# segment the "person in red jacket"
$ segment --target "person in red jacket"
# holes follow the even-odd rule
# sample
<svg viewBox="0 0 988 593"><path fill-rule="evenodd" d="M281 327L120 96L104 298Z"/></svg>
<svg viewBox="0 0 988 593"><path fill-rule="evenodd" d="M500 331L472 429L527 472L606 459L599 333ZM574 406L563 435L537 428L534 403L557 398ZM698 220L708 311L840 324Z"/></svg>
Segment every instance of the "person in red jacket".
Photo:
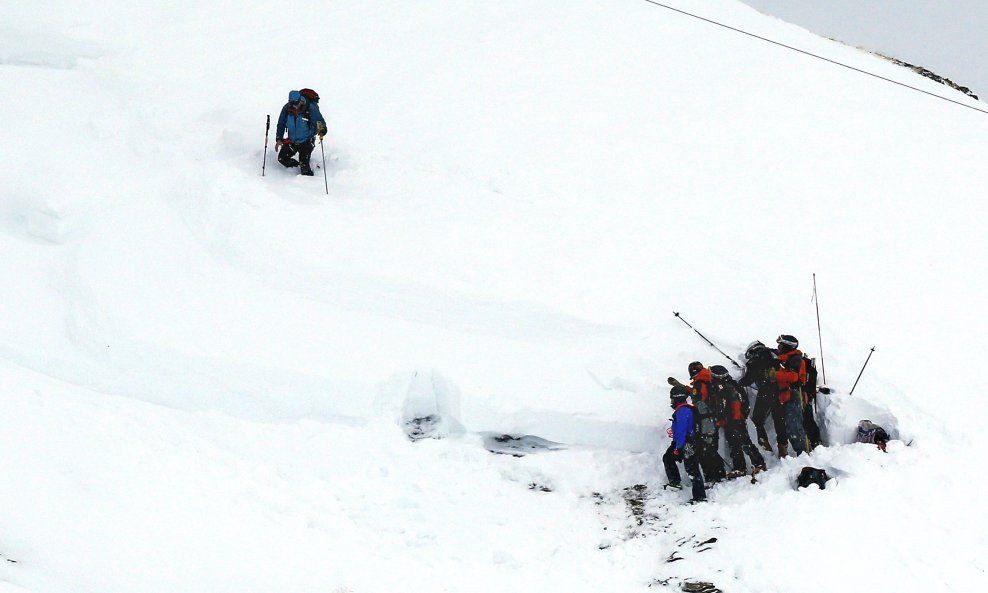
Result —
<svg viewBox="0 0 988 593"><path fill-rule="evenodd" d="M742 394L726 368L720 365L715 365L710 368L712 379L712 389L717 394L718 398L725 402L726 412L724 423L725 436L729 446L733 470L728 474L728 478L736 478L746 474L745 454L749 456L754 472L766 470L765 460L752 442L748 431L747 422L750 406L747 400L747 396Z"/></svg>
<svg viewBox="0 0 988 593"><path fill-rule="evenodd" d="M809 449L804 428L803 409L805 402L803 394L803 387L807 380L805 363L802 353L797 349L798 341L794 336L782 334L778 337L776 354L783 367L773 373L778 391L778 400L781 407L789 443L797 456ZM779 458L784 457L789 452L783 450L783 444L779 444Z"/></svg>

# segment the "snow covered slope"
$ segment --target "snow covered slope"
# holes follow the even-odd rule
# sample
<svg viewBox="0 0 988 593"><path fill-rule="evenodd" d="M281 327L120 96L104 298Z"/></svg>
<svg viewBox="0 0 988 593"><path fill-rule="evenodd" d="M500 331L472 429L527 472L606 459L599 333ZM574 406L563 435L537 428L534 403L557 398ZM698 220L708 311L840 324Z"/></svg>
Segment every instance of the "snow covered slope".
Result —
<svg viewBox="0 0 988 593"><path fill-rule="evenodd" d="M977 380L987 326L981 313L988 117L640 2L600 0L476 3L375 0L313 3L301 9L254 1L101 2L98 8L51 0L0 7L0 79L3 180L0 208L0 556L0 592L351 591L636 591L705 579L726 591L832 591L877 579L895 591L972 590L985 579L986 515L979 510L981 425L988 409ZM684 378L687 362L726 363L671 314L676 310L735 357L749 341L792 332L817 356L811 274L819 283L828 382L837 392L823 402L830 446L806 458L775 460L759 483L717 486L707 506L683 508L681 494L661 491L668 374ZM260 177L265 114L276 116L290 89L317 88L331 128L325 147L328 179L295 177L268 155L266 176ZM939 94L950 90L878 59L763 16L734 0L708 0L674 5ZM487 452L492 437L503 433L538 436L563 447L518 458ZM898 436L887 454L849 443L853 424L867 416ZM839 480L824 491L794 492L791 478L807 463L827 468ZM847 395L870 346L879 347L853 397Z"/></svg>

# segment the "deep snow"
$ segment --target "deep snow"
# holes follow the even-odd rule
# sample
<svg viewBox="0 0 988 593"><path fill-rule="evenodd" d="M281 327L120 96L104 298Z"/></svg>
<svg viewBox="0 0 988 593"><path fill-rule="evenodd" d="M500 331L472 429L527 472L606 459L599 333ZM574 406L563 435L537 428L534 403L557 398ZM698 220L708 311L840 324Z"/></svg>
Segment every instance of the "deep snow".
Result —
<svg viewBox="0 0 988 593"><path fill-rule="evenodd" d="M0 592L290 591L636 591L700 578L729 591L829 592L877 582L894 591L972 591L985 581L986 520L980 504L981 420L988 411L977 380L986 324L981 314L986 131L984 116L638 2L546 0L540 3L322 2L289 14L282 5L245 2L100 3L99 11L55 0L0 8L0 70L3 182L0 192L0 424L0 556ZM683 507L685 494L661 491L669 374L683 379L688 361L727 362L671 315L676 310L736 358L747 342L792 332L817 356L812 273L819 282L827 379L836 392L823 400L829 446L806 458L775 460L756 485L738 481L714 488L705 507ZM276 115L289 89L316 87L331 128L325 145L330 186L283 171L270 154L261 178L264 115ZM950 90L864 53L770 19L733 0L674 3L736 26L938 93ZM565 447L519 458L487 452L485 435L535 435ZM886 453L848 442L862 417L884 424L898 437ZM807 463L827 468L838 479L824 491L793 491L792 478ZM408 440L406 422L424 413L440 415L435 439ZM871 345L878 348L853 397L847 394Z"/></svg>

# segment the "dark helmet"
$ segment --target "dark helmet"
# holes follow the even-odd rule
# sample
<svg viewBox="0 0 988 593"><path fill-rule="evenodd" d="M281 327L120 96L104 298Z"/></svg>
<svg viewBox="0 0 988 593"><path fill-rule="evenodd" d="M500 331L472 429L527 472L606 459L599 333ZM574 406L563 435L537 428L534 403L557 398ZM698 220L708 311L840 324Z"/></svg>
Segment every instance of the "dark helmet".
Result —
<svg viewBox="0 0 988 593"><path fill-rule="evenodd" d="M679 405L683 404L691 394L690 390L683 386L679 385L674 385L670 391L670 399L671 407L675 408Z"/></svg>
<svg viewBox="0 0 988 593"><path fill-rule="evenodd" d="M692 378L696 376L704 367L702 363L698 361L694 361L689 364L688 367L689 376Z"/></svg>
<svg viewBox="0 0 988 593"><path fill-rule="evenodd" d="M724 382L729 381L731 377L728 369L721 365L712 365L710 369L713 380Z"/></svg>
<svg viewBox="0 0 988 593"><path fill-rule="evenodd" d="M793 335L782 334L777 338L776 342L778 345L778 350L783 353L798 348L798 341Z"/></svg>

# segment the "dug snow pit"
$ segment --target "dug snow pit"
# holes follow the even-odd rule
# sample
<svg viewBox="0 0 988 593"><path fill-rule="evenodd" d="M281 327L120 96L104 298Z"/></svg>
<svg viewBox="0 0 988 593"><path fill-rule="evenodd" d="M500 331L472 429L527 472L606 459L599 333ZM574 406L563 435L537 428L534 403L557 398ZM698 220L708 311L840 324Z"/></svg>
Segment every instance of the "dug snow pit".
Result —
<svg viewBox="0 0 988 593"><path fill-rule="evenodd" d="M517 457L522 457L528 454L566 449L564 445L531 435L516 436L505 434L488 433L483 436L485 449L493 453L511 455Z"/></svg>

